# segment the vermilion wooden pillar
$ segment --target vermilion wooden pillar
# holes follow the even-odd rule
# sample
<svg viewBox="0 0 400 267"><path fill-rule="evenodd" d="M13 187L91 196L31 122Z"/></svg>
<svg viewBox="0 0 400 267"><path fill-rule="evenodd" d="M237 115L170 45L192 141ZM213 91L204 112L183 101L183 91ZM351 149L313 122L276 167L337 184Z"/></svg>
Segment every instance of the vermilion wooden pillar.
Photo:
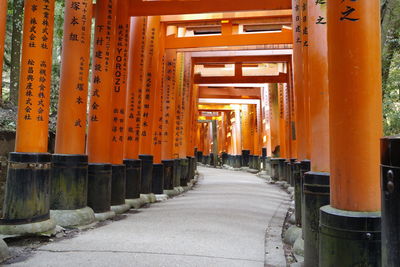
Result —
<svg viewBox="0 0 400 267"><path fill-rule="evenodd" d="M124 155L124 142L125 112L127 91L127 87L129 36L130 19L128 15L128 1L117 1L116 23L114 53L114 69L113 76L112 99L112 124L110 129L111 133L111 158L112 170L111 193L111 210L118 214L126 211L130 209L130 205L125 204L126 188L126 167L123 163Z"/></svg>
<svg viewBox="0 0 400 267"><path fill-rule="evenodd" d="M302 23L303 19L301 15L301 0L292 0L293 22L293 36L294 34L293 43L293 82L294 96L296 117L297 121L296 128L296 133L298 152L298 160L303 160L307 159L307 144L305 115L305 111L303 83L303 56L302 54L304 45L303 44L303 27Z"/></svg>
<svg viewBox="0 0 400 267"><path fill-rule="evenodd" d="M176 92L175 88L176 84L176 75L177 51L172 49L170 50L166 50L165 56L164 71L163 83L162 87L163 91L163 97L162 110L163 114L162 125L161 150L161 156L164 167L164 190L171 190L177 186L176 175L178 162L174 158L174 132L176 116L175 112L176 98ZM197 140L201 140L200 136Z"/></svg>
<svg viewBox="0 0 400 267"><path fill-rule="evenodd" d="M158 39L158 51L155 51L155 54L157 62L157 70L154 74L155 89L154 104L153 103L154 111L153 121L152 136L152 154L154 158L153 172L152 185L152 192L156 194L163 194L164 181L163 168L163 164L161 163L162 145L162 127L164 115L163 114L163 81L165 74L165 48L166 26L163 22L159 27L158 34L154 37Z"/></svg>
<svg viewBox="0 0 400 267"><path fill-rule="evenodd" d="M124 162L126 169L126 202L135 208L140 207L140 200L138 204L138 200L140 197L140 187L142 162L139 158L139 144L140 134L141 116L143 72L144 51L145 41L146 17L130 17L128 60L127 65L127 91L125 111L123 152Z"/></svg>
<svg viewBox="0 0 400 267"><path fill-rule="evenodd" d="M308 17L308 0L300 0L300 8L301 20L302 48L302 75L301 79L302 83L302 87L304 103L304 123L303 121L304 129L304 134L303 139L304 137L306 143L305 152L306 159L309 160L310 158L310 153L311 147L310 140L310 89L308 63L309 65L309 55L308 51L309 45L308 34L309 36L308 22L309 18Z"/></svg>
<svg viewBox="0 0 400 267"><path fill-rule="evenodd" d="M267 151L267 156L270 157L272 149L271 148L271 124L270 107L269 94L269 90L268 85L261 88L262 96L262 103L261 101L262 109L262 135L263 147L266 147Z"/></svg>
<svg viewBox="0 0 400 267"><path fill-rule="evenodd" d="M141 193L146 194L150 194L152 190L153 164L153 132L155 111L156 109L155 104L157 85L157 78L159 71L159 44L160 22L160 16L152 16L147 18L146 33L146 40L144 54L144 68L142 90L142 102L140 134L139 149L140 157L142 160L142 170Z"/></svg>
<svg viewBox="0 0 400 267"><path fill-rule="evenodd" d="M190 137L190 127L191 123L190 121L191 117L190 113L191 111L191 96L192 92L191 82L192 78L191 73L191 53L183 53L183 66L181 71L183 76L182 85L182 97L180 102L182 114L182 125L181 134L182 132L181 140L182 144L180 147L180 157L186 160L189 154L188 149ZM212 135L211 138L212 141Z"/></svg>
<svg viewBox="0 0 400 267"><path fill-rule="evenodd" d="M241 129L242 145L241 149L249 151L248 153L252 155L254 152L254 125L251 125L253 121L251 117L252 117L250 105L242 105L241 112Z"/></svg>
<svg viewBox="0 0 400 267"><path fill-rule="evenodd" d="M298 124L296 116L296 107L294 91L293 78L293 65L290 61L290 63L288 63L288 72L290 79L289 78L288 89L289 113L289 119L290 117L289 124L290 140L291 158L295 158L296 159L298 158L297 137L297 132Z"/></svg>
<svg viewBox="0 0 400 267"><path fill-rule="evenodd" d="M280 158L287 158L288 153L287 152L287 136L285 114L286 107L285 104L285 89L283 85L284 84L278 84L279 106L279 136L280 143L279 141L280 147Z"/></svg>
<svg viewBox="0 0 400 267"><path fill-rule="evenodd" d="M0 0L0 55L4 55L4 45L6 33L6 29L7 11L7 0ZM0 57L0 77L2 77L3 67L3 57ZM0 104L2 101L2 79L0 79Z"/></svg>
<svg viewBox="0 0 400 267"><path fill-rule="evenodd" d="M163 112L163 101L164 103L163 95L163 91L165 72L165 54L164 43L166 32L165 24L161 24L158 36L155 37L159 39L159 47L158 58L158 72L156 73L155 80L156 85L155 88L155 104L154 102L155 114L153 120L153 125L154 125L152 133L153 137L153 147L154 163L161 163L162 149L162 131L164 115Z"/></svg>
<svg viewBox="0 0 400 267"><path fill-rule="evenodd" d="M25 234L48 231L54 228L55 224L49 217L50 169L50 163L51 157L48 153L48 128L52 63L52 47L54 19L54 1L44 0L26 0L25 5L22 50L17 126L15 152L10 153L2 221L0 225L0 233L5 234Z"/></svg>
<svg viewBox="0 0 400 267"><path fill-rule="evenodd" d="M183 80L183 70L184 56L182 52L177 52L176 71L176 78L175 91L175 117L174 140L174 154L176 158L184 157L181 154L181 146L183 145L182 140L183 119L182 108L182 102Z"/></svg>
<svg viewBox="0 0 400 267"><path fill-rule="evenodd" d="M173 152L174 142L174 135L175 117L176 93L175 89L176 83L176 69L177 57L176 50L166 50L165 67L165 76L163 86L163 111L164 115L162 128L163 127L161 156L163 160L170 160L174 158Z"/></svg>
<svg viewBox="0 0 400 267"><path fill-rule="evenodd" d="M139 159L139 147L140 131L141 119L142 97L143 70L145 38L146 21L146 17L130 17L130 30L129 53L127 87L127 94L125 124L124 159L137 160Z"/></svg>
<svg viewBox="0 0 400 267"><path fill-rule="evenodd" d="M321 232L320 241L320 265L330 266L339 265L353 266L361 262L365 265L374 266L380 266L380 190L379 179L380 145L379 140L382 134L381 83L380 24L380 0L370 1L327 1L328 41L329 113L331 189L331 205L321 208L320 217ZM327 233L331 229L339 229L337 234L332 235Z"/></svg>
<svg viewBox="0 0 400 267"><path fill-rule="evenodd" d="M276 84L269 84L269 96L270 118L271 140L271 149L272 157L280 157L281 155L280 138L280 129L279 125L280 115L279 104L278 85Z"/></svg>
<svg viewBox="0 0 400 267"><path fill-rule="evenodd" d="M111 193L112 166L111 145L112 137L111 133L112 125L112 94L114 87L113 81L115 66L115 38L116 22L117 0L101 0L96 3L95 10L96 15L93 48L92 77L90 94L90 98L88 122L87 151L89 159L88 205L94 210L98 219L105 219L116 214L110 211Z"/></svg>
<svg viewBox="0 0 400 267"><path fill-rule="evenodd" d="M329 109L328 64L327 30L326 7L326 3L320 2L308 2L308 18L310 22L308 25L308 66L309 90L310 108L310 137L311 141L310 148L311 171L304 174L304 196L303 194L304 213L303 228L305 248L305 266L311 266L318 265L319 254L318 243L319 236L317 231L315 231L315 226L319 224L319 216L315 216L319 211L320 207L329 204Z"/></svg>
<svg viewBox="0 0 400 267"><path fill-rule="evenodd" d="M68 0L65 5L64 18L64 25L63 46L61 58L61 72L59 96L55 150L53 157L52 181L51 185L52 189L50 207L53 211L52 216L58 224L64 227L92 223L94 219L93 210L87 207L87 185L88 181L87 172L88 159L85 152L86 140L86 125L88 84L90 57L90 48L92 11L93 7L91 1L87 0L76 1ZM68 217L72 210L77 210L76 214L83 213L83 208L87 216L76 216Z"/></svg>

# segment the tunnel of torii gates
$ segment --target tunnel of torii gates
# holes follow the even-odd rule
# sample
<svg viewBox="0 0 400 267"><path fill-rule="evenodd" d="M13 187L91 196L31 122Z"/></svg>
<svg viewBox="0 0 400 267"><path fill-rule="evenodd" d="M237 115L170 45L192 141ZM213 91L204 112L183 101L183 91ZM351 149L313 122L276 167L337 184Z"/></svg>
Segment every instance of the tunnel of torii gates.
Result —
<svg viewBox="0 0 400 267"><path fill-rule="evenodd" d="M216 164L220 161L235 168L246 166L262 169L276 179L291 181L296 187L296 219L302 226L305 243L305 264L309 266L379 266L399 266L399 219L397 178L399 174L398 138L382 138L380 55L380 8L378 0L344 0L340 1L308 0L246 0L151 1L131 0L97 0L96 5L89 0L66 0L62 51L60 55L61 71L56 138L54 154L48 153L48 130L53 37L54 0L26 0L25 4L18 112L15 152L10 153L4 208L0 228L2 234L23 234L47 231L58 225L70 227L108 218L138 204L138 199L154 200L154 194L173 193L192 180L196 167L196 158L206 164ZM0 53L4 48L6 0L0 0ZM382 190L380 186L380 163L382 167ZM91 26L95 36L91 39Z"/></svg>

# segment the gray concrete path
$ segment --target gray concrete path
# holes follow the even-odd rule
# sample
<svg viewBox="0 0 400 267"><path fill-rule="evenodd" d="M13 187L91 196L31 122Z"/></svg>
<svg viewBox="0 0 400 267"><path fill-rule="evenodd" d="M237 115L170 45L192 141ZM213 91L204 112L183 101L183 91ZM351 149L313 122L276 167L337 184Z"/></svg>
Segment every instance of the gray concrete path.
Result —
<svg viewBox="0 0 400 267"><path fill-rule="evenodd" d="M84 232L73 238L59 241L42 246L23 262L16 263L12 266L176 266L285 266L280 233L289 200L288 194L252 174L225 170L198 167L201 177L197 187L183 195L141 210L135 214L128 214L126 218L92 230Z"/></svg>

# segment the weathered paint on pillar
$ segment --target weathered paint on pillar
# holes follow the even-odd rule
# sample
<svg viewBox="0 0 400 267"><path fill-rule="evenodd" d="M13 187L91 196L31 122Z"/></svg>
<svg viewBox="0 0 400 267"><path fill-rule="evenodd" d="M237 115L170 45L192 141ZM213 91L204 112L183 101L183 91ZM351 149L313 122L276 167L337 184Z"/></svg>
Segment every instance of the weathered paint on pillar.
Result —
<svg viewBox="0 0 400 267"><path fill-rule="evenodd" d="M116 28L115 35L116 33L114 56L114 75L112 95L112 125L110 129L111 131L111 164L122 164L124 157L123 148L124 150L124 134L126 106L127 86L128 62L128 49L130 20L128 14L128 1L118 1L117 11Z"/></svg>
<svg viewBox="0 0 400 267"><path fill-rule="evenodd" d="M381 69L380 38L380 8L378 0L371 1L328 1L328 44L329 86L330 150L331 188L331 205L337 209L363 212L380 210L380 185L379 179L380 145L379 140L382 134Z"/></svg>
<svg viewBox="0 0 400 267"><path fill-rule="evenodd" d="M15 151L20 152L46 153L48 149L48 129L52 64L53 31L54 21L54 0L25 0L22 51L20 81L18 107L18 114Z"/></svg>
<svg viewBox="0 0 400 267"><path fill-rule="evenodd" d="M155 102L157 83L156 81L159 68L159 44L160 16L152 16L148 18L146 29L146 41L145 48L143 89L142 96L142 113L140 133L139 154L147 154L151 155L153 151L153 121L155 113Z"/></svg>
<svg viewBox="0 0 400 267"><path fill-rule="evenodd" d="M296 117L297 121L296 128L296 134L298 155L298 159L301 160L307 159L307 143L304 112L305 108L304 104L303 75L303 58L302 54L303 48L303 36L302 32L303 30L301 12L301 5L300 0L292 0L293 22L293 36L294 34L293 43L293 77L294 101Z"/></svg>
<svg viewBox="0 0 400 267"><path fill-rule="evenodd" d="M111 163L111 137L112 117L112 93L114 85L113 82L115 62L115 42L116 8L117 4L116 0L100 0L95 4L96 16L96 21L93 45L92 81L90 93L90 99L88 123L87 152L90 163Z"/></svg>
<svg viewBox="0 0 400 267"><path fill-rule="evenodd" d="M310 150L311 154L311 171L318 172L329 172L329 105L328 72L328 58L327 35L326 2L310 2L308 6L308 18L310 22L308 25L308 41L309 45L308 50L308 73L310 89L310 131L311 145Z"/></svg>
<svg viewBox="0 0 400 267"><path fill-rule="evenodd" d="M92 11L92 1L88 0L67 0L65 4L64 17L64 25L63 46L61 58L61 72L58 107L57 124L55 151L56 154L85 154L86 140L86 126L87 106L88 84L90 57L90 50Z"/></svg>
<svg viewBox="0 0 400 267"><path fill-rule="evenodd" d="M129 58L128 62L127 95L125 112L126 113L124 130L125 130L124 153L124 159L138 159L139 151L139 146L142 102L143 82L144 57L146 22L146 17L130 17Z"/></svg>
<svg viewBox="0 0 400 267"><path fill-rule="evenodd" d="M176 83L176 71L177 55L176 50L166 50L165 67L165 74L163 86L163 120L162 129L163 133L162 138L161 157L166 160L174 158L174 139L175 117L176 93L175 89ZM196 123L197 125L197 118Z"/></svg>
<svg viewBox="0 0 400 267"><path fill-rule="evenodd" d="M4 55L4 48L6 32L7 9L7 0L0 0L0 55ZM0 56L0 104L2 101L2 82L3 64L3 56Z"/></svg>

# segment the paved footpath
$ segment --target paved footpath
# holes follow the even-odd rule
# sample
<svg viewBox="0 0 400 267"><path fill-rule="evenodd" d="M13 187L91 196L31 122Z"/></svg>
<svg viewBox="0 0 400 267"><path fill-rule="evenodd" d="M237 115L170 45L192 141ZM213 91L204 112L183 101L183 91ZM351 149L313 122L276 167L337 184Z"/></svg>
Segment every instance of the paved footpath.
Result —
<svg viewBox="0 0 400 267"><path fill-rule="evenodd" d="M50 243L39 248L25 261L12 264L14 266L149 266L228 266L285 266L282 245L280 238L281 228L288 205L288 194L252 174L235 171L198 167L201 176L198 185L192 190L181 196L141 209L137 214L128 214L126 218L92 230L83 232L72 238Z"/></svg>

